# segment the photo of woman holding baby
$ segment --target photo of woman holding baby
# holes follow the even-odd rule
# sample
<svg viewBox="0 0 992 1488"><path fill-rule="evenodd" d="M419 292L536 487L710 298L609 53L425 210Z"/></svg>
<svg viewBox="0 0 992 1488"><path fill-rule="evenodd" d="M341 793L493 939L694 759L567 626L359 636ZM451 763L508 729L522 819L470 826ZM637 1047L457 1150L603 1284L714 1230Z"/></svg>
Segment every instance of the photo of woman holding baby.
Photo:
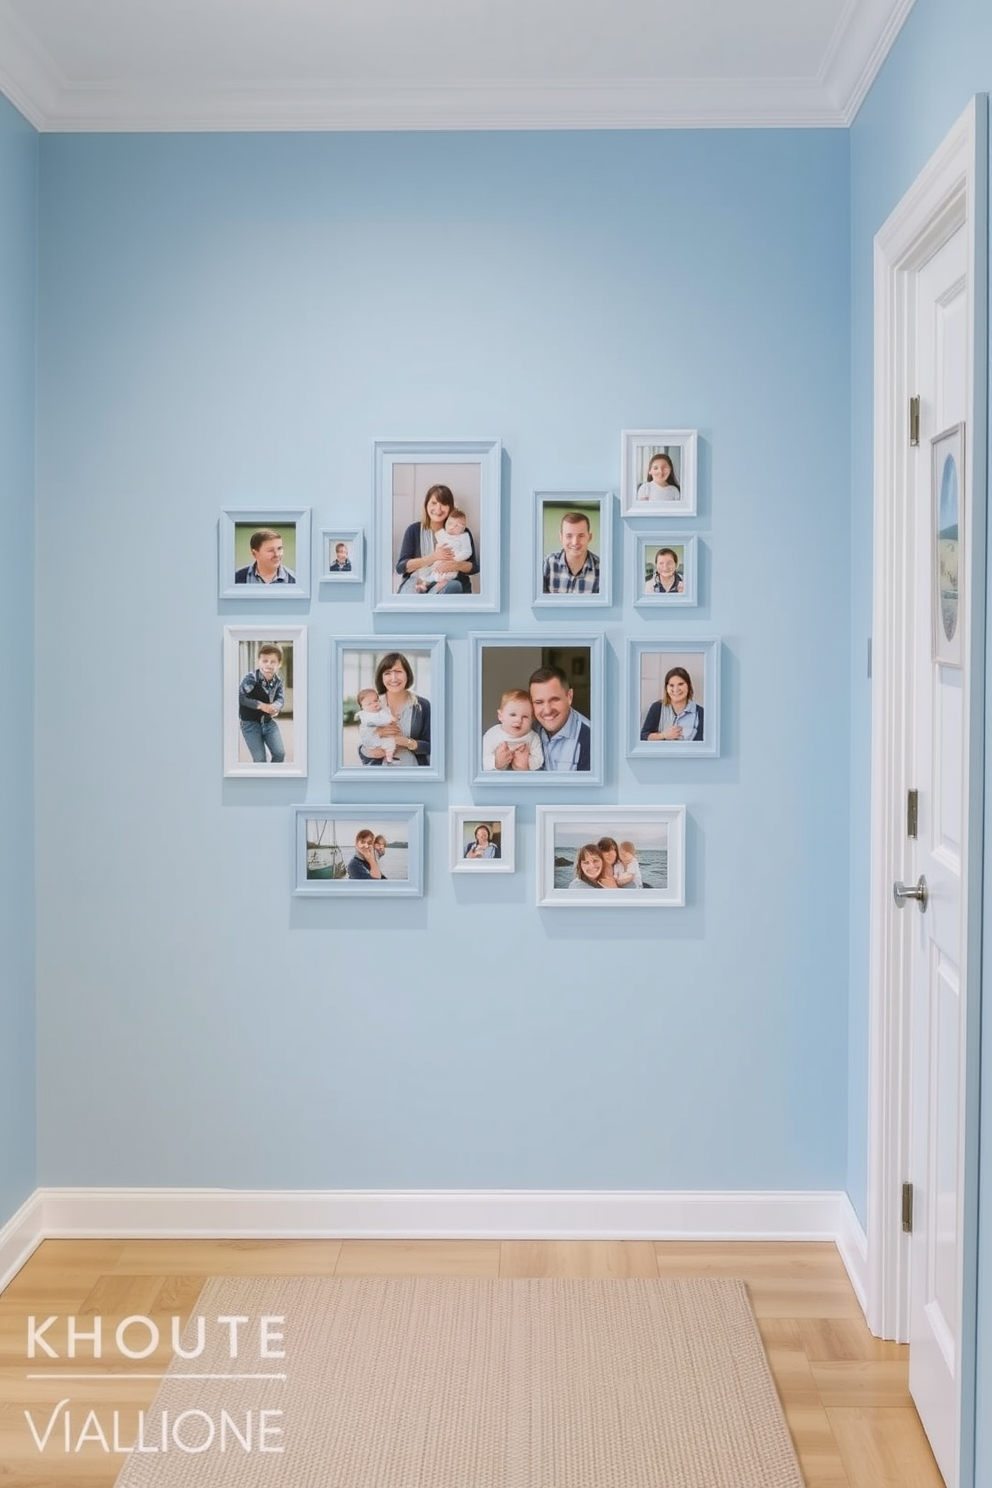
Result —
<svg viewBox="0 0 992 1488"><path fill-rule="evenodd" d="M379 742L360 743L358 752L361 765L380 766L387 761L402 766L429 766L431 753L431 708L429 700L413 692L414 676L409 660L400 651L386 653L376 668L374 686L381 715L392 720L388 723L382 722L371 726L371 737Z"/></svg>
<svg viewBox="0 0 992 1488"><path fill-rule="evenodd" d="M502 446L499 440L409 441L376 440L373 447L374 469L374 608L378 610L498 610L500 606L500 567Z"/></svg>
<svg viewBox="0 0 992 1488"><path fill-rule="evenodd" d="M456 504L454 493L448 485L439 483L430 486L425 495L421 520L409 524L404 532L395 566L399 579L398 592L406 594L467 594L472 591L470 576L480 572L473 535L468 529L466 512Z"/></svg>

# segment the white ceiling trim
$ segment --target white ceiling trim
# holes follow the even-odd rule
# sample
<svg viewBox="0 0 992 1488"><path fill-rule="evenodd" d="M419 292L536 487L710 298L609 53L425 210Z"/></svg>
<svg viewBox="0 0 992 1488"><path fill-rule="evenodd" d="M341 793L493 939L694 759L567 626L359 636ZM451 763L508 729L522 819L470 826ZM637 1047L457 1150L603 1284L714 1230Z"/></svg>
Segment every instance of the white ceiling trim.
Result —
<svg viewBox="0 0 992 1488"><path fill-rule="evenodd" d="M849 0L826 57L819 81L833 96L843 123L848 126L853 120L916 0L893 0L887 4L864 4L862 0Z"/></svg>
<svg viewBox="0 0 992 1488"><path fill-rule="evenodd" d="M307 87L193 85L179 78L163 86L70 81L59 71L41 45L5 7L0 6L0 88L33 125L41 132L386 131L846 127L852 120L915 0L848 0L816 78L663 79L657 87L645 87L644 80L507 81L466 85L383 86L376 83Z"/></svg>

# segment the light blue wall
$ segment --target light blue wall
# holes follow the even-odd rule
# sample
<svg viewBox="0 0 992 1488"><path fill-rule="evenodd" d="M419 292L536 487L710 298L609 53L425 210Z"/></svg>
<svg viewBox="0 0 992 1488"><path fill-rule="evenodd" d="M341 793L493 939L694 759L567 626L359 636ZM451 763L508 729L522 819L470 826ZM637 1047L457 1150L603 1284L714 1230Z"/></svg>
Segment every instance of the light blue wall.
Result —
<svg viewBox="0 0 992 1488"><path fill-rule="evenodd" d="M3 824L0 833L0 942L4 967L0 976L0 1227L35 1188L34 861L33 780L34 644L33 606L34 525L33 504L34 458L35 282L38 159L36 131L0 95L0 461L0 515L9 546L0 591L0 635L5 636L7 689L6 724L0 730L0 777L4 782Z"/></svg>
<svg viewBox="0 0 992 1488"><path fill-rule="evenodd" d="M870 626L871 565L872 269L872 238L975 94L992 90L992 9L982 0L918 0L851 130L852 222L852 419L854 542L852 642L855 661ZM863 1220L866 1195L868 990L868 832L857 828L868 820L869 768L867 741L855 739L852 760L852 875L850 1114L849 1189ZM978 1270L977 1434L973 1482L980 1485L992 1482L992 1362L988 1342L992 1335L992 1214L987 1193L992 1175L992 1130L988 1099L984 1100ZM984 1085L992 1090L992 1041L985 1016ZM853 714L867 706L867 689L854 666ZM971 1444L965 1441L963 1483L969 1482Z"/></svg>
<svg viewBox="0 0 992 1488"><path fill-rule="evenodd" d="M42 145L38 647L40 1163L42 1183L777 1189L843 1187L847 1146L849 542L849 138L842 132L43 138ZM215 528L221 506L308 504L321 525L368 525L373 437L499 436L505 442L509 609L484 621L450 617L449 782L420 788L428 809L428 897L416 903L300 903L289 897L291 806L328 800L328 638L374 626L362 589L319 596L301 616L311 627L310 781L221 781L220 685L221 626L259 613L216 602ZM607 786L554 795L553 801L685 801L689 808L689 907L681 912L595 916L533 908L534 795L519 807L519 873L501 881L452 879L447 870L447 804L468 802L464 729L470 628L549 629L530 609L531 489L617 487L621 427L699 427L703 606L671 622L671 634L721 635L726 643L723 758L629 766L618 744L625 637L669 634L666 624L620 605L608 617Z"/></svg>

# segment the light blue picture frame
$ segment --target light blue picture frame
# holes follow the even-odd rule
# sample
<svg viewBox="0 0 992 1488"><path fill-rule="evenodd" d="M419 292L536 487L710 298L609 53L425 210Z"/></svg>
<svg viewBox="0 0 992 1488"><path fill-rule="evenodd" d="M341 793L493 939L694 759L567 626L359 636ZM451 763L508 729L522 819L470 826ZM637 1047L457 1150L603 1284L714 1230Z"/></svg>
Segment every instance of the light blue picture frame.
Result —
<svg viewBox="0 0 992 1488"><path fill-rule="evenodd" d="M365 576L365 529L324 528L321 533L318 582L330 584L363 583ZM351 567L343 571L332 566L338 561L337 548L343 544L347 550L344 560Z"/></svg>
<svg viewBox="0 0 992 1488"><path fill-rule="evenodd" d="M297 896L346 899L358 896L371 898L422 897L424 890L424 806L378 802L361 805L330 804L301 806L294 809L294 846L293 893ZM367 864L369 859L357 850L355 840L362 829L386 840L383 854L373 853L383 878L351 877L349 866L356 858Z"/></svg>
<svg viewBox="0 0 992 1488"><path fill-rule="evenodd" d="M614 498L611 492L598 492L563 490L544 490L533 493L533 574L534 588L533 605L535 609L561 611L567 608L582 611L598 607L609 607L612 603L612 547ZM545 592L545 584L556 582L553 567L549 578L544 565L562 550L561 521L570 513L586 516L591 530L589 552L595 553L599 562L598 587L596 592Z"/></svg>
<svg viewBox="0 0 992 1488"><path fill-rule="evenodd" d="M501 486L502 442L496 439L412 440L376 439L373 445L373 509L372 542L373 598L375 611L449 612L455 610L494 612L501 608ZM437 483L450 488L456 505L465 512L479 568L476 575L468 576L472 592L437 594L433 587L420 594L414 589L419 574L410 571L403 580L396 570L406 538L418 542L427 491Z"/></svg>
<svg viewBox="0 0 992 1488"><path fill-rule="evenodd" d="M311 514L308 508L268 508L226 508L221 511L218 529L218 569L219 597L247 602L280 603L309 599L311 595ZM236 575L252 567L252 559L249 541L251 534L268 529L281 535L285 544L284 566L293 573L293 582L236 582Z"/></svg>
<svg viewBox="0 0 992 1488"><path fill-rule="evenodd" d="M469 779L473 785L515 790L546 790L601 785L603 780L604 699L604 645L602 633L537 631L524 634L474 634L470 636ZM535 670L555 665L565 672L565 682L552 690L572 695L565 705L569 717L574 709L589 727L584 733L580 725L572 753L573 760L588 754L588 767L565 766L548 769L545 764L531 769L485 767L483 752L488 730L498 725L497 711L506 690L530 691L530 679Z"/></svg>
<svg viewBox="0 0 992 1488"><path fill-rule="evenodd" d="M674 608L698 606L698 540L695 535L660 532L645 534L631 531L630 540L633 551L630 564L629 583L630 591L635 595L634 604L636 608L651 611L656 614L667 612ZM681 592L663 592L647 588L652 584L658 555L663 549L670 549L676 556Z"/></svg>
<svg viewBox="0 0 992 1488"><path fill-rule="evenodd" d="M331 638L331 779L336 780L361 780L369 790L403 781L408 791L413 783L444 780L446 719L445 702L446 643L444 636L411 634L405 636L373 635ZM357 690L374 685L376 670L382 660L393 652L403 657L412 676L411 690L422 703L428 703L429 762L425 763L363 764L357 716Z"/></svg>
<svg viewBox="0 0 992 1488"><path fill-rule="evenodd" d="M719 755L721 734L720 677L721 643L718 638L698 639L669 635L664 638L629 641L627 669L627 756L631 758L662 759L672 757L712 758ZM646 739L641 736L647 732L665 732L649 727L655 722L654 709L660 710L665 679L673 668L683 668L688 674L692 689L692 700L702 712L702 739L690 738Z"/></svg>

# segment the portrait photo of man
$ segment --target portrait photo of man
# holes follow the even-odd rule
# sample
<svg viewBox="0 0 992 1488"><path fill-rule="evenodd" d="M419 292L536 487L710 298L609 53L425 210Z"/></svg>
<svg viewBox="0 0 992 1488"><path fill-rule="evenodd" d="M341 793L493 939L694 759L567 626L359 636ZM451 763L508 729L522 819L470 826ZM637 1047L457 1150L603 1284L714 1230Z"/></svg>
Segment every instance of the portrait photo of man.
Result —
<svg viewBox="0 0 992 1488"><path fill-rule="evenodd" d="M600 590L600 556L591 549L592 527L588 512L569 510L561 516L558 531L559 547L548 553L544 560L542 584L543 593L547 595L567 594L572 595L598 594Z"/></svg>

